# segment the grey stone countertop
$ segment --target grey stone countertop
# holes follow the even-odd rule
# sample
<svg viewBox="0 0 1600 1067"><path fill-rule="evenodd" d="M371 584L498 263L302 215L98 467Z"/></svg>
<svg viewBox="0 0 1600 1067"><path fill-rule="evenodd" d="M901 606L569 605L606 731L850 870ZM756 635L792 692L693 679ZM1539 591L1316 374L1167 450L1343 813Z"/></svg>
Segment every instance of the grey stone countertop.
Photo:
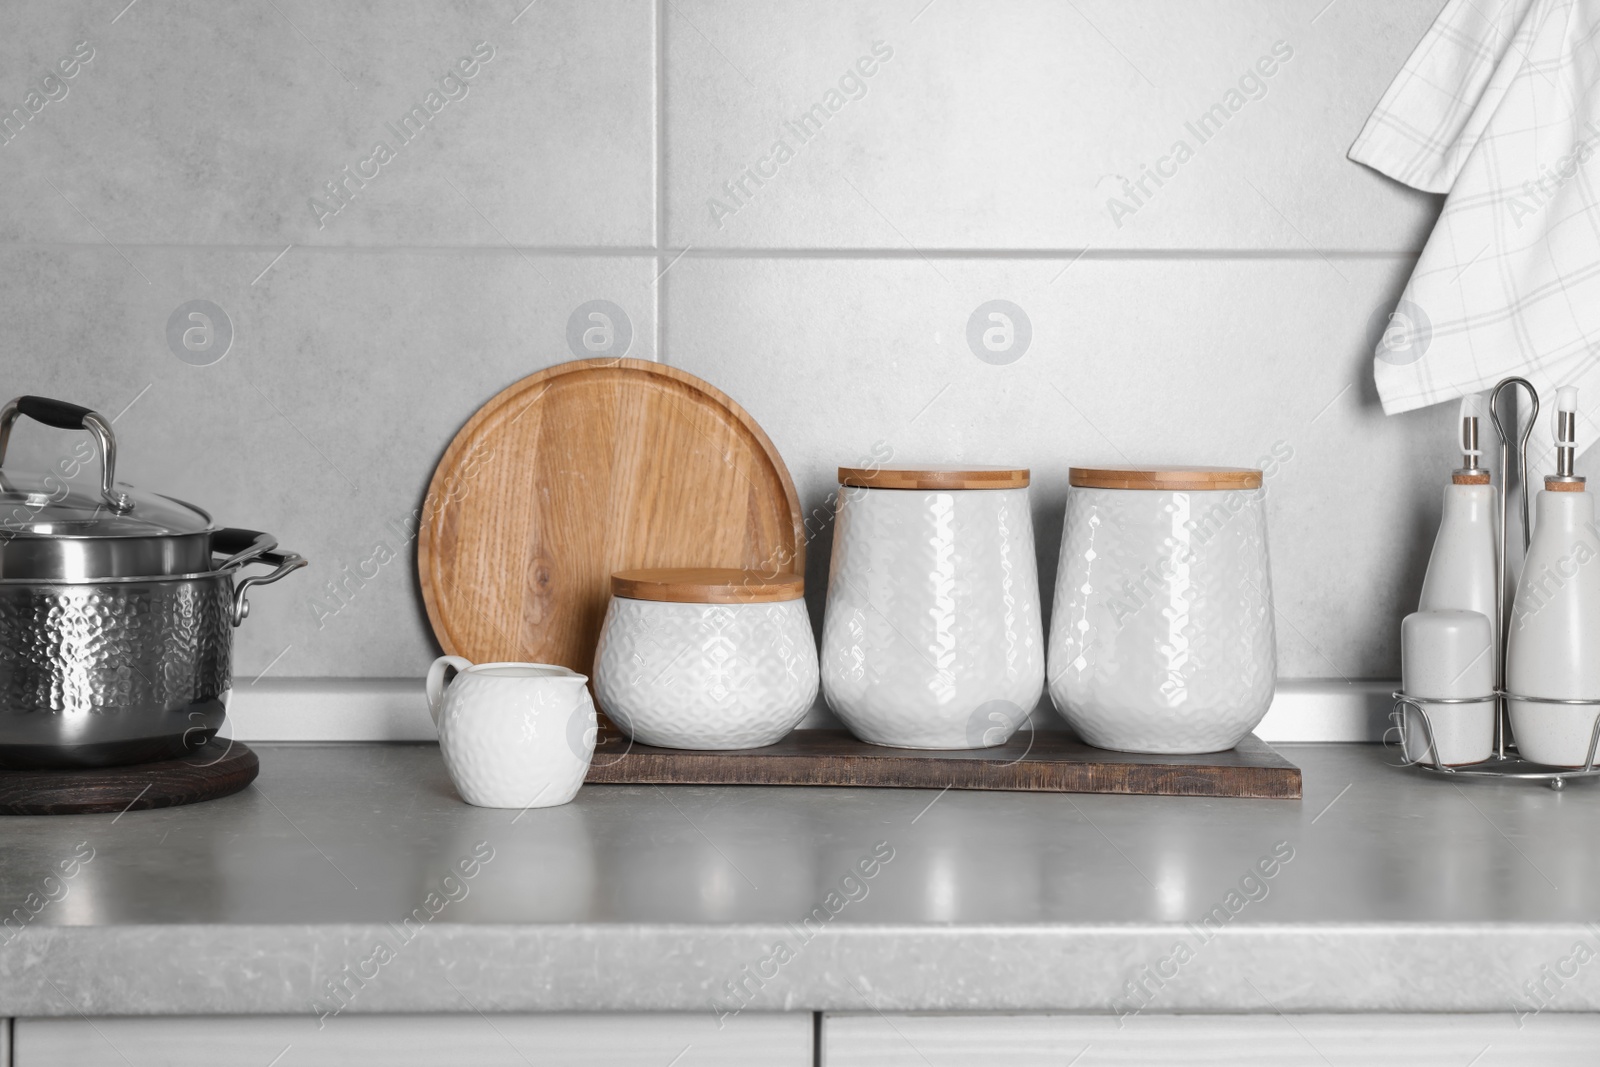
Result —
<svg viewBox="0 0 1600 1067"><path fill-rule="evenodd" d="M520 812L470 808L456 798L434 745L262 745L259 782L237 796L194 806L102 816L0 819L0 900L11 918L0 934L0 1015L603 1010L1284 1011L1600 1010L1600 850L1600 782L1576 782L1560 793L1536 784L1449 781L1389 765L1395 752L1376 745L1280 745L1305 772L1305 800L1283 801L831 788L586 786L569 806Z"/></svg>

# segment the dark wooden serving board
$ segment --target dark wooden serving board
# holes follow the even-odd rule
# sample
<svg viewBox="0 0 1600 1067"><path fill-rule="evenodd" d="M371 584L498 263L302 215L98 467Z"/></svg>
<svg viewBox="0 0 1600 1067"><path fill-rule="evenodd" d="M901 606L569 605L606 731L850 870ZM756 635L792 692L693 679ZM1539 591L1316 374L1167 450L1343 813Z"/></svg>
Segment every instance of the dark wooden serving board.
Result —
<svg viewBox="0 0 1600 1067"><path fill-rule="evenodd" d="M610 729L599 738L587 783L788 785L960 789L1291 799L1301 798L1301 771L1252 734L1233 750L1203 755L1164 756L1123 753L1089 747L1065 729L1021 733L1003 746L981 750L933 751L888 748L858 741L844 730L797 730L774 746L739 751L694 751L657 748L635 743Z"/></svg>
<svg viewBox="0 0 1600 1067"><path fill-rule="evenodd" d="M118 767L53 770L0 770L0 815L39 815L115 813L180 805L223 797L246 788L260 772L257 754L240 742L214 738L183 758Z"/></svg>

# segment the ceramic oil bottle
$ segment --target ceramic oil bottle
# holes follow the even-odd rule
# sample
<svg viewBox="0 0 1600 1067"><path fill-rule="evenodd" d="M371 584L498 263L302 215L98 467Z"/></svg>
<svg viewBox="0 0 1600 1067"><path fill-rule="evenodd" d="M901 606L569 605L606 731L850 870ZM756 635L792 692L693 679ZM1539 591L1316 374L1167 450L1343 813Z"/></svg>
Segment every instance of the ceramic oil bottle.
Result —
<svg viewBox="0 0 1600 1067"><path fill-rule="evenodd" d="M1442 518L1424 580L1418 611L1455 610L1478 611L1489 618L1496 640L1499 633L1499 612L1495 590L1499 519L1498 495L1490 480L1490 472L1480 464L1479 433L1482 397L1477 393L1463 398L1460 420L1462 467L1453 472L1450 485L1445 486Z"/></svg>
<svg viewBox="0 0 1600 1067"><path fill-rule="evenodd" d="M1592 650L1600 635L1600 541L1596 531L1593 499L1573 469L1575 455L1576 387L1561 388L1554 420L1558 467L1536 499L1536 523L1507 624L1506 689L1515 696L1563 700L1600 698L1600 658ZM1555 766L1580 766L1586 761L1599 705L1568 705L1509 699L1512 732L1520 754L1530 761Z"/></svg>

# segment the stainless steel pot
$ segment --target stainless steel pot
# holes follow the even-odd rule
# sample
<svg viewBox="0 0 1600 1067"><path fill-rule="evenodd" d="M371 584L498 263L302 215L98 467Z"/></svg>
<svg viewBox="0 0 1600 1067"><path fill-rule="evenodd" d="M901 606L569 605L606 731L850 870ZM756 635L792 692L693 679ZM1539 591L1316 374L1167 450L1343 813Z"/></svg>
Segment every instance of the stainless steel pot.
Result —
<svg viewBox="0 0 1600 1067"><path fill-rule="evenodd" d="M232 631L248 615L248 588L274 582L307 563L295 553L278 552L274 538L256 531L217 528L204 511L171 498L134 491L114 481L115 439L108 422L91 410L40 397L21 397L0 408L0 768L104 766L169 758L201 746L222 727L231 680ZM101 486L92 494L71 485L70 476L17 474L2 468L12 426L22 413L57 428L88 430L95 436L102 468ZM244 567L270 565L270 572L241 576Z"/></svg>

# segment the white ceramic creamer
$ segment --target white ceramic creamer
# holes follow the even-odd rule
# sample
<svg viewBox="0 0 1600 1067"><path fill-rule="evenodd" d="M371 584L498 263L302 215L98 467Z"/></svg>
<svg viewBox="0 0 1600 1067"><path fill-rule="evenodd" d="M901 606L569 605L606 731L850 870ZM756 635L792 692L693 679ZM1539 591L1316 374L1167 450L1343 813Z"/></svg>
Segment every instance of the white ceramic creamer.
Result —
<svg viewBox="0 0 1600 1067"><path fill-rule="evenodd" d="M431 666L425 682L429 706L438 731L441 755L461 797L472 805L496 808L548 807L570 802L587 774L596 739L596 713L583 675L559 666L524 663L492 663L475 665L459 656L440 656ZM459 673L447 686L444 677L451 668Z"/></svg>

